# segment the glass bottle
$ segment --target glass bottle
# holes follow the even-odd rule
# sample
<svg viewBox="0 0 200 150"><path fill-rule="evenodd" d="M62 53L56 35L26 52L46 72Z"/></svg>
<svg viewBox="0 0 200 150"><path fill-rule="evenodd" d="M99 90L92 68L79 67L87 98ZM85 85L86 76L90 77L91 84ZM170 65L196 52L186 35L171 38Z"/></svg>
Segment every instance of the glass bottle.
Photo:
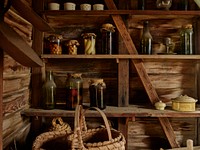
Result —
<svg viewBox="0 0 200 150"><path fill-rule="evenodd" d="M102 41L101 40L102 46L102 54L112 54L112 33L115 32L114 28L115 28L112 24L106 23L108 24L103 24L101 30L101 35L102 35L101 39Z"/></svg>
<svg viewBox="0 0 200 150"><path fill-rule="evenodd" d="M66 91L67 95L66 100L66 109L71 110L75 109L77 105L82 105L83 95L83 85L82 74L78 73L74 73L76 74L69 74L66 82Z"/></svg>
<svg viewBox="0 0 200 150"><path fill-rule="evenodd" d="M62 54L62 47L61 42L62 36L60 35L51 35L47 38L48 40L48 45L50 52L50 54Z"/></svg>
<svg viewBox="0 0 200 150"><path fill-rule="evenodd" d="M181 54L192 55L194 53L193 50L193 29L192 24L188 24L184 26L183 25L181 32L180 31L180 36L181 42L180 40L181 44Z"/></svg>
<svg viewBox="0 0 200 150"><path fill-rule="evenodd" d="M44 109L54 109L55 107L55 101L56 89L56 85L54 81L52 71L46 71L46 79L45 83L44 83L42 88L43 100L44 103L43 104Z"/></svg>
<svg viewBox="0 0 200 150"><path fill-rule="evenodd" d="M149 30L149 23L148 21L144 21L143 26L143 32L142 37L140 43L141 50L140 53L143 54L152 54L152 36Z"/></svg>
<svg viewBox="0 0 200 150"><path fill-rule="evenodd" d="M180 0L180 10L188 10L188 0Z"/></svg>
<svg viewBox="0 0 200 150"><path fill-rule="evenodd" d="M94 54L96 54L96 46L95 48L96 40L96 35L93 33L86 33L82 34L84 41L85 54L89 55Z"/></svg>
<svg viewBox="0 0 200 150"><path fill-rule="evenodd" d="M141 10L145 10L145 0L138 0L138 9Z"/></svg>
<svg viewBox="0 0 200 150"><path fill-rule="evenodd" d="M104 79L94 79L92 80L91 80L89 88L90 96L90 107L97 107L101 109L105 109L106 108L106 104L105 95L106 85L104 81L102 80Z"/></svg>

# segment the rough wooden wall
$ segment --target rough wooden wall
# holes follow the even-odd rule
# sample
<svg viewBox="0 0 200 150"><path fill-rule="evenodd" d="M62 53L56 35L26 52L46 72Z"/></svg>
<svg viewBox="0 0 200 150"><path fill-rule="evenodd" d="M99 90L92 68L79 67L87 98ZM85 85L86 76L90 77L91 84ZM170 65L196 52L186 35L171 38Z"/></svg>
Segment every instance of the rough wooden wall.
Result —
<svg viewBox="0 0 200 150"><path fill-rule="evenodd" d="M15 149L15 145L19 149L25 149L24 143L25 145L26 138L30 129L30 123L28 118L21 117L20 111L24 109L29 107L30 92L29 85L30 85L31 69L23 66L15 61L15 60L5 53L4 56L4 61L3 84L3 138L3 149ZM22 18L13 11L9 10L5 15L4 20L7 24L15 30L31 47L32 25Z"/></svg>

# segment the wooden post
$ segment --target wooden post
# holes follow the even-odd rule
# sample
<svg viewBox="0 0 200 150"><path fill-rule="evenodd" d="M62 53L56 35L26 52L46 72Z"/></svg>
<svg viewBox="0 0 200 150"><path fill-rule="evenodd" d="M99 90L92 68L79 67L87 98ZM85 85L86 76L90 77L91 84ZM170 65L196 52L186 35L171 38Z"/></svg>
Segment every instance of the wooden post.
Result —
<svg viewBox="0 0 200 150"><path fill-rule="evenodd" d="M2 140L3 142L3 136L2 138L3 132L3 108L2 110L3 102L3 69L4 65L3 64L4 56L3 49L0 48L0 115L1 113L0 120L0 135L1 133L0 140L0 150L4 149L3 148L3 144Z"/></svg>

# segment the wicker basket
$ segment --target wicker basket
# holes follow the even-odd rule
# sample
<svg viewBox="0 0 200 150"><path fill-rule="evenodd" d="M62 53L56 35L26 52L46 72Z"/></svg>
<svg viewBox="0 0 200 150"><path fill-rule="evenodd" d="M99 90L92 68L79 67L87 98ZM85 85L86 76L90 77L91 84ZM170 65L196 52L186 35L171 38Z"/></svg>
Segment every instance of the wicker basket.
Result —
<svg viewBox="0 0 200 150"><path fill-rule="evenodd" d="M104 121L105 125L105 127L102 127L94 129L89 129L87 130L85 119L85 114L88 109L84 110L83 111L82 106L78 105L80 106L77 106L75 111L74 128L74 132L70 135L68 137L69 141L71 141L71 146L72 150L101 150L99 149L108 150L125 150L125 144L126 142L124 137L123 134L116 130L110 128L107 117L106 116L101 110L95 107L92 107L92 109L96 109L100 114Z"/></svg>
<svg viewBox="0 0 200 150"><path fill-rule="evenodd" d="M36 137L36 138L32 146L32 150L49 150L60 149L58 150L65 149L69 149L66 147L70 147L70 146L67 141L67 136L72 132L70 127L69 124L63 122L63 121L59 116L58 118L54 118L52 121L52 127L49 132L45 132Z"/></svg>

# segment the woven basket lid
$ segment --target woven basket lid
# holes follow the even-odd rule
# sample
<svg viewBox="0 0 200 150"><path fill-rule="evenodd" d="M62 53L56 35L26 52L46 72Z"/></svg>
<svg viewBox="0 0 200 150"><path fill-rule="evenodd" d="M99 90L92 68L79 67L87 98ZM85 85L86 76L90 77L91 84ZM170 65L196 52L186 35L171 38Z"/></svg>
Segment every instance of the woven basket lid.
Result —
<svg viewBox="0 0 200 150"><path fill-rule="evenodd" d="M172 99L172 101L177 102L197 102L197 100L193 98L186 95L182 96L184 95L182 95L176 98Z"/></svg>

